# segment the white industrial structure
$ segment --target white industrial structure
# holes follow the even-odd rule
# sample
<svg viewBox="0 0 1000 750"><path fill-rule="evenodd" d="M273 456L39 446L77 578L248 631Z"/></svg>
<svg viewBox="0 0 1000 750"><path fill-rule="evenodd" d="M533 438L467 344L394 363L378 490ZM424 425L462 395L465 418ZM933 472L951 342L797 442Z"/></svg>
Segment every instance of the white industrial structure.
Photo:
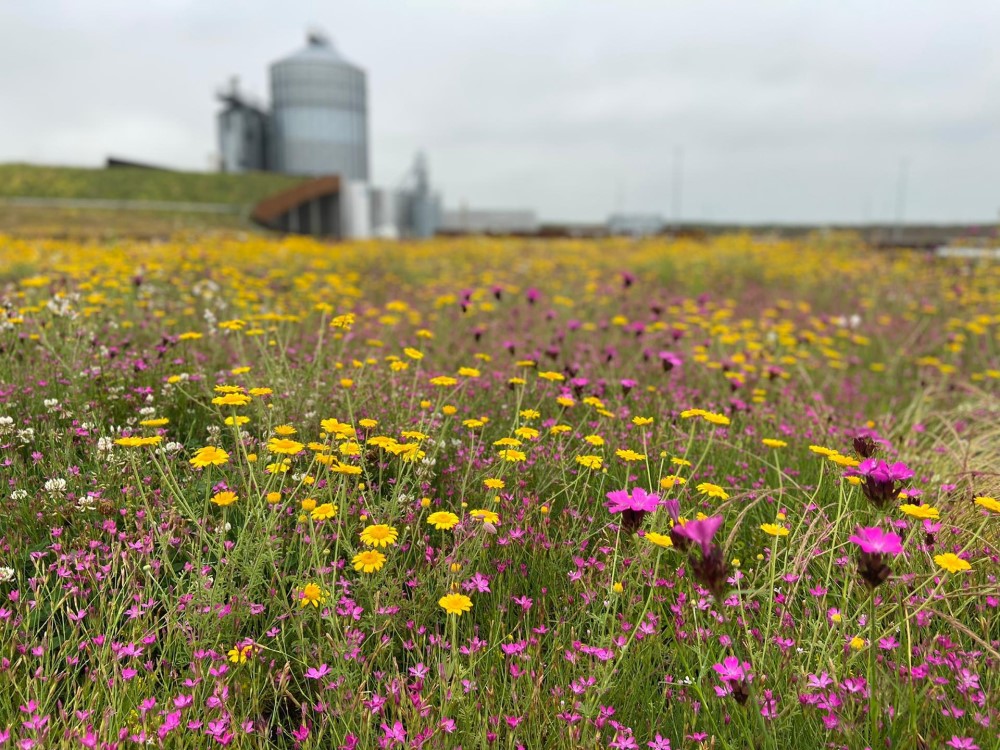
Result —
<svg viewBox="0 0 1000 750"><path fill-rule="evenodd" d="M539 232L539 223L535 212L528 210L508 210L474 209L463 206L456 210L444 210L441 216L440 231L451 234L492 234L496 235L515 234L533 234Z"/></svg>
<svg viewBox="0 0 1000 750"><path fill-rule="evenodd" d="M271 112L242 95L235 84L218 96L224 107L217 117L221 168L225 172L273 171L316 178L310 186L301 186L264 203L254 214L259 221L282 231L347 238L388 237L433 237L440 219L440 198L431 191L426 158L421 154L396 191L370 186L366 73L343 57L324 34L311 32L303 49L270 65Z"/></svg>
<svg viewBox="0 0 1000 750"><path fill-rule="evenodd" d="M607 222L607 230L609 234L617 236L621 235L638 237L655 235L664 231L667 226L666 220L658 214L626 213L611 214Z"/></svg>

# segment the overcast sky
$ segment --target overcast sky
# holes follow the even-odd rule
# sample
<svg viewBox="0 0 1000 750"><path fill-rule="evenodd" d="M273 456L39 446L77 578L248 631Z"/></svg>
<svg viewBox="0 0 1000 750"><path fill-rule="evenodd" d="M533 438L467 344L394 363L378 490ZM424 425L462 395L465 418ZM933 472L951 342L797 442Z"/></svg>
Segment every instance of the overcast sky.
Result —
<svg viewBox="0 0 1000 750"><path fill-rule="evenodd" d="M99 166L108 154L190 169L207 169L216 150L214 91L236 74L248 91L267 98L267 64L302 47L307 26L324 28L342 54L368 71L372 174L377 185L396 185L419 148L427 151L433 180L449 207L534 208L543 219L602 220L615 210L672 214L675 152L683 150L681 213L687 219L759 221L884 221L894 219L901 162L906 161L905 219L995 221L1000 207L1000 8L999 0L829 0L630 1L626 0L342 0L0 0L0 160Z"/></svg>

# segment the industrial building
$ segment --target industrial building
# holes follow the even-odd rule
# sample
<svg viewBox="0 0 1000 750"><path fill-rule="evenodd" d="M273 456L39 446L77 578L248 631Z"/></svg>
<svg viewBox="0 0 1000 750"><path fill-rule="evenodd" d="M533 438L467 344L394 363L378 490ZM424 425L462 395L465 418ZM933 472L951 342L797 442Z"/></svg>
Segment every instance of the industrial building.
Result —
<svg viewBox="0 0 1000 750"><path fill-rule="evenodd" d="M366 72L343 57L325 35L311 31L304 48L270 65L271 110L241 94L235 81L217 96L224 106L217 116L221 170L226 172L273 171L313 178L260 204L254 211L254 220L272 228L290 232L349 239L371 237L428 237L434 235L440 220L440 199L431 189L426 157L420 155L400 186L394 189L377 188L370 185Z"/></svg>
<svg viewBox="0 0 1000 750"><path fill-rule="evenodd" d="M662 233L667 227L667 221L659 214L623 213L611 214L607 222L607 230L610 235L617 236L630 236L637 237L650 236Z"/></svg>
<svg viewBox="0 0 1000 750"><path fill-rule="evenodd" d="M540 226L535 212L527 209L517 210L474 209L463 206L456 210L443 210L438 231L447 234L457 234L526 235L536 234L539 230Z"/></svg>

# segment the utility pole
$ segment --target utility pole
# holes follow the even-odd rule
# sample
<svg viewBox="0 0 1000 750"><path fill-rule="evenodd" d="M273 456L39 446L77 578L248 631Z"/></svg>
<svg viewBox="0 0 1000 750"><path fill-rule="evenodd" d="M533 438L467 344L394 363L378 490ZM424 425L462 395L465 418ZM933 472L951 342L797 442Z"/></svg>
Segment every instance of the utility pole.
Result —
<svg viewBox="0 0 1000 750"><path fill-rule="evenodd" d="M895 215L894 241L899 242L902 238L907 193L908 171L909 166L907 157L904 157L900 159L897 177Z"/></svg>

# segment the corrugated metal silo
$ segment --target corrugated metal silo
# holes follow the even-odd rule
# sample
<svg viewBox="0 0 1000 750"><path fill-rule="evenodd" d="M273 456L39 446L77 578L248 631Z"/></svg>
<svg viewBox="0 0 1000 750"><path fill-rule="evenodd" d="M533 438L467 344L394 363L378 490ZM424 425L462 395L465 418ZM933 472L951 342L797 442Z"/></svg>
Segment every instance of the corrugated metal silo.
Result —
<svg viewBox="0 0 1000 750"><path fill-rule="evenodd" d="M270 69L273 113L273 130L272 153L275 169L286 173L313 175L337 174L348 180L368 181L367 89L365 72L346 61L322 34L310 33L306 48L273 64Z"/></svg>

